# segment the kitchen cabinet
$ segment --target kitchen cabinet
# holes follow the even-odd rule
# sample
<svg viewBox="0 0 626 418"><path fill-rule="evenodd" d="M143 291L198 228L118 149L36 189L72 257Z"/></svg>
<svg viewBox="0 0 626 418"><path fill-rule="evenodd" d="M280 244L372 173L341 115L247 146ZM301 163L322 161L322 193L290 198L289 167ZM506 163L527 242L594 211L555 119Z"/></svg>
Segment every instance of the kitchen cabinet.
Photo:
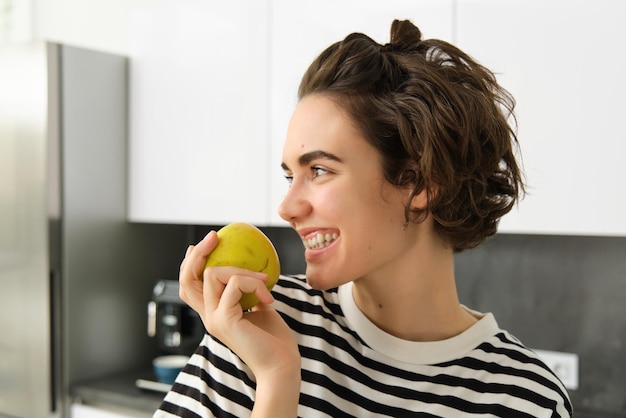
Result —
<svg viewBox="0 0 626 418"><path fill-rule="evenodd" d="M267 224L268 194L267 71L268 56L267 25L268 1L258 0L229 2L178 2L137 12L130 18L130 141L128 217L130 221L143 222L193 224L224 224L238 219L258 224Z"/></svg>
<svg viewBox="0 0 626 418"><path fill-rule="evenodd" d="M626 196L624 192L626 181L626 134L623 128L624 106L623 99L626 95L626 78L622 75L626 63L626 51L622 44L626 36L626 3L616 0L581 0L566 2L555 0L462 0L457 5L457 44L480 61L497 72L499 80L517 98L518 132L530 193L512 213L503 218L501 232L579 235L626 235Z"/></svg>
<svg viewBox="0 0 626 418"><path fill-rule="evenodd" d="M324 47L354 31L366 32L381 42L388 42L391 21L396 17L411 18L422 28L426 36L452 38L452 0L395 0L386 2L334 1L324 0L309 4L282 0L248 1L175 5L147 10L134 15L130 27L131 56L129 221L217 225L235 221L246 221L262 226L286 226L276 212L288 186L280 167L283 142L289 118L295 105L298 82L307 65Z"/></svg>
<svg viewBox="0 0 626 418"><path fill-rule="evenodd" d="M283 141L291 112L295 106L298 83L308 64L324 47L353 31L365 32L380 42L388 42L391 19L408 17L422 29L424 36L452 41L494 71L503 85L515 96L522 161L529 185L527 197L502 220L500 232L511 233L626 236L626 198L624 194L626 137L620 126L626 83L619 70L626 64L626 51L617 43L626 37L626 4L613 0L578 0L565 4L558 0L445 0L341 1L322 0L311 4L283 0L247 1L173 5L137 14L131 23L131 99L129 217L131 221L214 225L243 220L262 226L285 226L276 211L287 189L280 167Z"/></svg>

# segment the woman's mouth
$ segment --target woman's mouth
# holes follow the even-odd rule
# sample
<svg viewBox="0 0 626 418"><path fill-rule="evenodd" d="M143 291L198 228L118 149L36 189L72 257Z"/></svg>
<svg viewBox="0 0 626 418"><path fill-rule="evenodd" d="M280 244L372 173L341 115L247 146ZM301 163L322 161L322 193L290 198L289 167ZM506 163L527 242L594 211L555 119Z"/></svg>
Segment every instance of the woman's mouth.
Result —
<svg viewBox="0 0 626 418"><path fill-rule="evenodd" d="M324 248L329 245L338 238L338 233L318 233L307 239L303 239L303 243L306 249L320 249Z"/></svg>

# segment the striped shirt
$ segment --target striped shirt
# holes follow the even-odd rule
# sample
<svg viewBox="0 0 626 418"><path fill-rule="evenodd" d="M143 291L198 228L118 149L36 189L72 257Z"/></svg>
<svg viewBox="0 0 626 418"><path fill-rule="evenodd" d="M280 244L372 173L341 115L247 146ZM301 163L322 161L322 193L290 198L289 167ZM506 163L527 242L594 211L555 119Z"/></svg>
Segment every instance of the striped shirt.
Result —
<svg viewBox="0 0 626 418"><path fill-rule="evenodd" d="M458 336L438 342L415 342L399 339L380 330L363 315L352 300L351 283L329 291L318 291L307 286L303 276L282 276L274 288L275 306L296 335L302 359L302 381L298 412L299 417L369 417L373 416L418 417L570 417L572 409L567 392L561 382L537 356L506 331L500 330L492 314L471 313L480 317L476 324ZM249 369L233 352L211 336L206 335L197 350L179 376L154 417L249 417L255 398L255 379Z"/></svg>

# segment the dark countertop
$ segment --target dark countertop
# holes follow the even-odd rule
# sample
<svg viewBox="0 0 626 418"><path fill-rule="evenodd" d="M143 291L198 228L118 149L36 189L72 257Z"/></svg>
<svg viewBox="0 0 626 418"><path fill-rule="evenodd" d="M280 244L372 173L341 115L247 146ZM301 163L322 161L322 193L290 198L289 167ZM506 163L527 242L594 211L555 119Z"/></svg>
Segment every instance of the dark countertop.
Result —
<svg viewBox="0 0 626 418"><path fill-rule="evenodd" d="M154 376L151 370L139 370L95 380L78 383L71 388L71 392L72 398L79 398L84 404L101 405L113 405L146 412L152 412L158 409L165 394L164 392L141 389L136 386L137 379L155 380Z"/></svg>

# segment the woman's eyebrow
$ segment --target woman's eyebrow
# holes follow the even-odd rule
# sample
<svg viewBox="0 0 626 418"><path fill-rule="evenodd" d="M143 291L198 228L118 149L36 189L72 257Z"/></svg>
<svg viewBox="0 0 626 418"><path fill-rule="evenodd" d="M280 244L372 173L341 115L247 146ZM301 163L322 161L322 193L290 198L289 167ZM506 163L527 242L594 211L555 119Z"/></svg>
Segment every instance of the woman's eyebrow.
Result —
<svg viewBox="0 0 626 418"><path fill-rule="evenodd" d="M300 166L305 166L309 164L313 161L319 159L326 159L335 161L342 162L341 158L333 154L321 150L317 150L306 153L302 155L298 158L298 162ZM281 166L283 170L287 170L288 166L283 162Z"/></svg>

